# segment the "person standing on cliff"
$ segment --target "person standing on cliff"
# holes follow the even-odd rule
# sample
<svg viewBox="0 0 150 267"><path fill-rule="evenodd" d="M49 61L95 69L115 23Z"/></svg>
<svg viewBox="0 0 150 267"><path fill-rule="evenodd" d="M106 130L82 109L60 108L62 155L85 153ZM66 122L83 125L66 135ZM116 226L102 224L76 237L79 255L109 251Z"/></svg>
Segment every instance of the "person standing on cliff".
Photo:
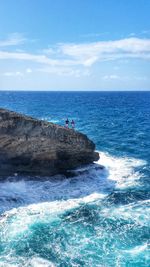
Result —
<svg viewBox="0 0 150 267"><path fill-rule="evenodd" d="M71 121L72 129L76 128L75 127L75 123L74 120Z"/></svg>
<svg viewBox="0 0 150 267"><path fill-rule="evenodd" d="M69 122L68 117L66 121L65 120L66 126L65 124L66 128L69 128Z"/></svg>

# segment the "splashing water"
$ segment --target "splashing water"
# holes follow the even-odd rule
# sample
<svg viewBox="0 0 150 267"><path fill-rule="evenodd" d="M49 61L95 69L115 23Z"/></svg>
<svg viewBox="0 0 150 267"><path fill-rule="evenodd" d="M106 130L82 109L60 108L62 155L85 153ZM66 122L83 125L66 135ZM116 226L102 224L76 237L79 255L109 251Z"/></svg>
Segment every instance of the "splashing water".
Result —
<svg viewBox="0 0 150 267"><path fill-rule="evenodd" d="M29 180L13 181L8 181L1 183L1 193L0 198L2 203L1 208L0 232L1 244L0 249L1 253L0 260L0 266L96 266L122 266L134 259L134 263L148 264L149 256L148 233L149 225L148 220L150 204L148 200L139 201L138 204L133 202L125 205L118 201L117 205L115 204L116 194L123 193L126 188L134 189L140 186L140 181L141 177L136 169L138 167L147 164L143 160L139 160L131 158L119 158L110 156L109 154L101 153L100 163L106 167L100 170L96 169L92 166L87 168L87 172L70 179L54 179L43 181L33 181Z"/></svg>

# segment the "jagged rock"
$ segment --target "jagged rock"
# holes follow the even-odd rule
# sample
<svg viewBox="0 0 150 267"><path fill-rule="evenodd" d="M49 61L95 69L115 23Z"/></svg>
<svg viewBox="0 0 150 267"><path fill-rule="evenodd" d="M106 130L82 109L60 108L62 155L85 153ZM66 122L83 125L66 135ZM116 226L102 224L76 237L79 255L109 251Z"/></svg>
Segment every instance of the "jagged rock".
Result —
<svg viewBox="0 0 150 267"><path fill-rule="evenodd" d="M0 109L0 175L7 174L5 175L16 173L23 174L44 176L47 175L52 175L64 173L68 170L87 164L99 159L99 154L94 151L95 147L94 143L87 138L87 136L74 130L70 129L44 121L38 120L34 118L26 116L4 109Z"/></svg>

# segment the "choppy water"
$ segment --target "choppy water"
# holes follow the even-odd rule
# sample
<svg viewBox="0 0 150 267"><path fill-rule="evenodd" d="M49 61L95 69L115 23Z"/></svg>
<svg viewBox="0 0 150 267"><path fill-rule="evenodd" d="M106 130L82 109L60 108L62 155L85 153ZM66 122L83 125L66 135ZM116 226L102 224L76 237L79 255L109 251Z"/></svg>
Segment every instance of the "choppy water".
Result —
<svg viewBox="0 0 150 267"><path fill-rule="evenodd" d="M122 267L126 266L141 267L150 266L150 168L149 164L150 156L150 93L67 93L31 93L24 92L20 93L0 92L0 106L58 123L63 124L66 117L75 120L77 129L87 134L96 144L97 149L100 153L102 159L97 163L105 166L104 170L97 170L89 166L86 171L71 179L66 179L59 176L55 179L47 178L44 182L27 180L24 176L17 182L10 177L7 182L0 182L0 266L29 266L33 267L42 266L48 267L53 266L65 267L80 266L93 267L102 266L106 267L113 266Z"/></svg>

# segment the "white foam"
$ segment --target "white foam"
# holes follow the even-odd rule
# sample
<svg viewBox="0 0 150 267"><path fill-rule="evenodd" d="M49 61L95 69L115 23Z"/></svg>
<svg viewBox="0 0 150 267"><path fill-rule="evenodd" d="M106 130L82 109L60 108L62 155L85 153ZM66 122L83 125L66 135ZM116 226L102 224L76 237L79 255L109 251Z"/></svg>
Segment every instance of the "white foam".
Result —
<svg viewBox="0 0 150 267"><path fill-rule="evenodd" d="M123 219L129 221L134 222L135 225L148 226L149 228L150 224L149 216L150 212L150 200L145 200L143 201L138 201L137 203L133 203L126 205L122 205L118 207L112 206L111 206L107 208L102 208L101 212L101 216L103 216L105 218L109 218L117 220Z"/></svg>
<svg viewBox="0 0 150 267"><path fill-rule="evenodd" d="M1 204L0 207L0 211L3 212L10 209L15 207L37 203L59 201L71 199L77 199L81 202L87 202L94 201L98 198L100 199L108 195L112 191L116 188L121 190L130 187L137 186L141 177L141 176L136 170L135 172L135 167L143 166L147 162L132 158L120 158L112 156L106 153L100 153L100 159L97 163L105 166L105 168L100 170L94 169L93 165L81 169L88 171L82 173L76 177L69 179L60 179L60 177L55 177L57 178L52 180L38 181L27 181L23 180L14 182L9 182L9 181L0 183L0 200Z"/></svg>
<svg viewBox="0 0 150 267"><path fill-rule="evenodd" d="M47 260L37 257L32 258L28 263L28 266L35 267L55 267L55 265L51 262Z"/></svg>
<svg viewBox="0 0 150 267"><path fill-rule="evenodd" d="M125 250L123 251L132 255L132 256L136 256L136 255L140 254L140 253L145 251L148 250L148 245L146 242L145 244L138 246L137 246L131 249Z"/></svg>
<svg viewBox="0 0 150 267"><path fill-rule="evenodd" d="M147 163L146 161L139 159L124 157L124 158L112 156L107 153L102 153L104 152L100 153L101 156L99 161L97 162L100 164L104 165L107 169L109 173L108 179L116 182L116 188L120 189L124 189L128 187L130 187L137 186L140 178L142 178L138 171L135 171L135 168L138 167L146 165Z"/></svg>
<svg viewBox="0 0 150 267"><path fill-rule="evenodd" d="M125 225L126 229L130 226L130 221L134 227L137 227L149 226L150 202L149 200L140 201L137 203L133 203L126 205L122 205L118 206L112 205L109 206L101 205L101 201L116 188L120 190L123 190L128 187L138 186L141 175L134 169L137 167L144 166L147 162L131 158L123 158L115 157L105 153L101 153L101 159L97 164L105 165L105 168L100 170L96 169L92 166L82 169L86 172L70 179L59 179L61 178L56 176L57 180L36 181L26 181L24 180L16 182L6 182L0 183L0 200L2 204L4 212L0 218L1 242L8 245L15 240L19 240L18 241L26 236L30 236L32 230L31 226L38 222L43 223L50 223L61 220L61 216L65 211L75 209L81 206L95 202L100 210L100 216L107 220L107 218L118 221L121 220L125 220L129 221L129 225ZM13 252L9 251L7 255L4 259L0 258L0 267L5 267L29 266L34 267L36 266L55 267L54 263L36 256L30 259L22 258L13 258ZM141 244L143 245L120 251L121 254L135 256L148 250L148 244ZM88 238L85 236L80 244L88 243ZM11 264L17 261L23 265ZM103 235L101 228L97 234ZM121 266L118 259L116 266ZM11 208L8 212L7 210Z"/></svg>
<svg viewBox="0 0 150 267"><path fill-rule="evenodd" d="M18 267L18 265L10 263L12 264L7 263L9 262L0 262L0 267Z"/></svg>
<svg viewBox="0 0 150 267"><path fill-rule="evenodd" d="M14 257L10 255L7 255L5 258L4 256L2 260L0 256L0 260L3 262L0 262L0 267L17 267L21 266L28 267L55 267L56 265L49 261L40 257L35 257L37 256L30 258L32 259L28 259L24 257L17 257L17 259ZM20 263L13 264L12 262L16 262L16 261Z"/></svg>
<svg viewBox="0 0 150 267"><path fill-rule="evenodd" d="M21 207L17 209L15 208L3 214L3 216L0 222L1 230L2 228L4 233L5 231L4 239L3 241L7 242L13 238L17 235L22 233L28 230L29 225L36 223L39 221L42 222L51 222L58 219L60 214L64 213L64 211L69 210L76 208L78 208L81 204L88 203L92 202L103 197L103 195L95 194L94 194L84 198L75 199L71 199L64 201L57 201L47 202L35 204L28 205L27 207ZM10 223L10 219L11 217L11 221Z"/></svg>
<svg viewBox="0 0 150 267"><path fill-rule="evenodd" d="M80 199L80 202L84 198L88 197L89 201L93 199L94 200L93 194L97 194L96 199L99 194L99 198L106 195L107 188L110 189L112 185L107 180L105 176L100 177L98 173L94 169L87 174L81 175L77 177L69 179L58 180L36 181L24 181L24 180L17 182L6 182L0 184L1 189L0 192L1 210L4 211L16 207L23 205L26 205L34 203L39 203L48 201L52 202L58 200L63 201L61 200L74 199Z"/></svg>
<svg viewBox="0 0 150 267"><path fill-rule="evenodd" d="M82 174L77 177L62 180L60 179L56 180L36 181L28 181L8 182L0 183L0 199L2 204L1 206L4 212L6 211L1 218L0 224L6 234L5 238L12 238L19 232L17 231L23 232L27 230L29 225L38 220L51 220L56 219L57 216L67 210L79 207L81 205L103 199L104 198L117 187L121 190L129 186L135 186L137 182L141 177L138 172L134 172L134 168L146 164L144 161L130 158L119 158L110 156L109 154L101 153L101 159L98 163L105 165L105 169L99 170L93 168L89 169L86 174ZM132 219L134 213L134 220L142 224L148 217L148 208L142 212L142 202L140 207L133 205L135 204L121 206L116 208L103 208L101 211L101 215L106 217L108 216L114 218L125 218ZM10 212L6 210L11 209ZM11 216L11 223L9 219Z"/></svg>

